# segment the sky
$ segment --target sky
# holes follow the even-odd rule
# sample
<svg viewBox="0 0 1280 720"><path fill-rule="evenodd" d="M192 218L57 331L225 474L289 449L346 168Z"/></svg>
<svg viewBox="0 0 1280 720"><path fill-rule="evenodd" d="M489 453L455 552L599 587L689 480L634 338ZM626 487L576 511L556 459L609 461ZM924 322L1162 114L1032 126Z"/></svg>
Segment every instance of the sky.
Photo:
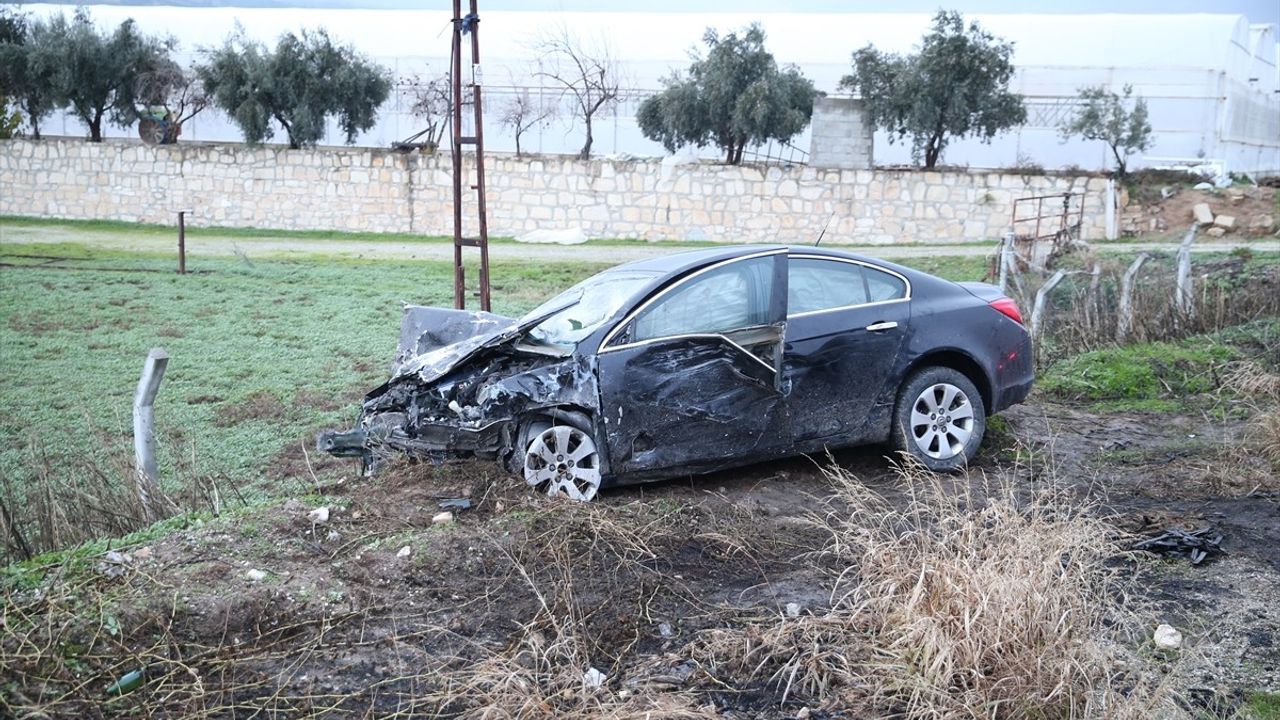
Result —
<svg viewBox="0 0 1280 720"><path fill-rule="evenodd" d="M1073 0L1069 2L1038 2L1026 0L966 0L947 3L933 0L743 0L479 0L480 10L573 11L691 12L698 13L730 12L739 13L762 12L858 12L877 13L896 12L929 13L942 6L965 13L992 14L1006 13L1059 14L1125 13L1220 13L1243 14L1253 23L1272 23L1280 25L1280 0ZM153 0L149 2L133 0L69 3L64 4L171 5L265 7L295 7L430 9L450 7L450 0L244 0L222 3L211 0Z"/></svg>

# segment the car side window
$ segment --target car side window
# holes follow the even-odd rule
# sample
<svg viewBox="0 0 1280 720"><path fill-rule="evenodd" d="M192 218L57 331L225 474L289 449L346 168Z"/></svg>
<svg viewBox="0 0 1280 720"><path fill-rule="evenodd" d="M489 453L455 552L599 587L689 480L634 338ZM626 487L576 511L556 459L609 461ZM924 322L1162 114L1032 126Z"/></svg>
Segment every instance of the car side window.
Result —
<svg viewBox="0 0 1280 720"><path fill-rule="evenodd" d="M768 324L772 292L773 257L766 256L728 263L696 276L658 299L636 317L632 340L639 341L676 335L715 333Z"/></svg>
<svg viewBox="0 0 1280 720"><path fill-rule="evenodd" d="M869 302L878 302L905 298L907 290L905 282L899 277L867 266L864 270L869 296Z"/></svg>
<svg viewBox="0 0 1280 720"><path fill-rule="evenodd" d="M863 279L862 266L851 263L809 258L790 258L788 265L788 315L799 314L868 303L866 285Z"/></svg>

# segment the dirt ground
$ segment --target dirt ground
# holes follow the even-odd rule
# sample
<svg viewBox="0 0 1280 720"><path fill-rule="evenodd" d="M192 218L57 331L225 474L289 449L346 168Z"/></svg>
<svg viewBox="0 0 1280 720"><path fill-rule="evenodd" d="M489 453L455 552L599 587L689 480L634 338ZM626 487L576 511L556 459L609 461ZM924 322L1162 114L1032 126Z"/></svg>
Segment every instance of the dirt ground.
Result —
<svg viewBox="0 0 1280 720"><path fill-rule="evenodd" d="M546 698L518 684L522 672L558 673L537 663L561 661L571 679L596 668L614 697L661 718L692 708L730 718L859 717L883 711L873 707L823 706L799 691L780 702L778 686L763 674L725 685L704 648L709 633L798 612L819 614L830 602L836 568L813 551L829 540L816 518L841 508L822 502L833 490L821 466L833 461L895 505L903 506L911 490L877 448L838 452L833 458L795 458L707 476L604 491L592 507L536 497L489 462L403 466L378 479L349 479L316 488L315 494L195 525L126 549L126 557L92 557L83 568L51 567L42 582L11 597L5 625L28 639L9 646L9 667L44 681L10 683L0 697L18 717L106 716L125 711L141 716L239 716L255 709L266 716L471 716L466 698L504 686L493 678L516 678L511 702L532 702L547 712L511 712L512 717L554 716L558 693ZM1077 406L1039 401L1013 409L958 493L1004 476L1032 485L1052 475L1081 497L1101 497L1102 511L1120 531L1116 555L1135 575L1130 602L1185 633L1187 650L1157 659L1158 674L1187 699L1187 710L1228 718L1248 691L1280 691L1280 485L1268 466L1235 451L1241 423L1167 414L1098 414ZM1226 554L1201 565L1122 552L1132 539L1164 528L1211 525L1223 533ZM146 668L141 690L102 702L107 684L135 668ZM449 524L432 524L443 500L470 500ZM283 473L306 467L291 457L280 457ZM60 618L39 633L24 621ZM330 511L323 523L308 515L318 506ZM464 667L487 676L449 674Z"/></svg>

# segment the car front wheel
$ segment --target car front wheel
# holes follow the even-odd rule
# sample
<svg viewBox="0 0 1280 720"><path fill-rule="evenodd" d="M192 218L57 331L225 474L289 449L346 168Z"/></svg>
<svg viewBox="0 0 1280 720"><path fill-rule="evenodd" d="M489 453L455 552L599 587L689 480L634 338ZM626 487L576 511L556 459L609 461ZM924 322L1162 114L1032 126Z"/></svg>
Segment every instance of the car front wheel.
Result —
<svg viewBox="0 0 1280 720"><path fill-rule="evenodd" d="M975 456L983 438L986 416L982 398L976 387L964 374L948 367L928 367L913 373L902 386L896 404L891 440L897 450L907 452L929 469L940 473L961 469Z"/></svg>
<svg viewBox="0 0 1280 720"><path fill-rule="evenodd" d="M529 486L543 490L550 496L564 496L577 501L591 501L597 493L601 482L600 459L596 443L590 434L578 428L567 425L555 425L548 422L534 422L525 431L525 447L523 457L523 477Z"/></svg>

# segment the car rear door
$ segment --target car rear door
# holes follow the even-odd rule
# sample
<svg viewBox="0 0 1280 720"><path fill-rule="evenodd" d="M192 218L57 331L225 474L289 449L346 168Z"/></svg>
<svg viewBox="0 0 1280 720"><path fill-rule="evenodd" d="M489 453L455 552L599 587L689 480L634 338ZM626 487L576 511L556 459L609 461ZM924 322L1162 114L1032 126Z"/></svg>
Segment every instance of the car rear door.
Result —
<svg viewBox="0 0 1280 720"><path fill-rule="evenodd" d="M910 327L910 284L906 278L887 269L849 259L818 255L792 254L789 263L788 312L783 361L783 380L794 443L828 439L834 444L854 443L883 434L894 402L897 365Z"/></svg>
<svg viewBox="0 0 1280 720"><path fill-rule="evenodd" d="M605 339L598 357L602 417L613 474L665 474L674 468L698 472L741 463L752 457L763 456L790 444L781 386L782 341L785 327L786 255L782 249L717 263L675 280L632 311Z"/></svg>

